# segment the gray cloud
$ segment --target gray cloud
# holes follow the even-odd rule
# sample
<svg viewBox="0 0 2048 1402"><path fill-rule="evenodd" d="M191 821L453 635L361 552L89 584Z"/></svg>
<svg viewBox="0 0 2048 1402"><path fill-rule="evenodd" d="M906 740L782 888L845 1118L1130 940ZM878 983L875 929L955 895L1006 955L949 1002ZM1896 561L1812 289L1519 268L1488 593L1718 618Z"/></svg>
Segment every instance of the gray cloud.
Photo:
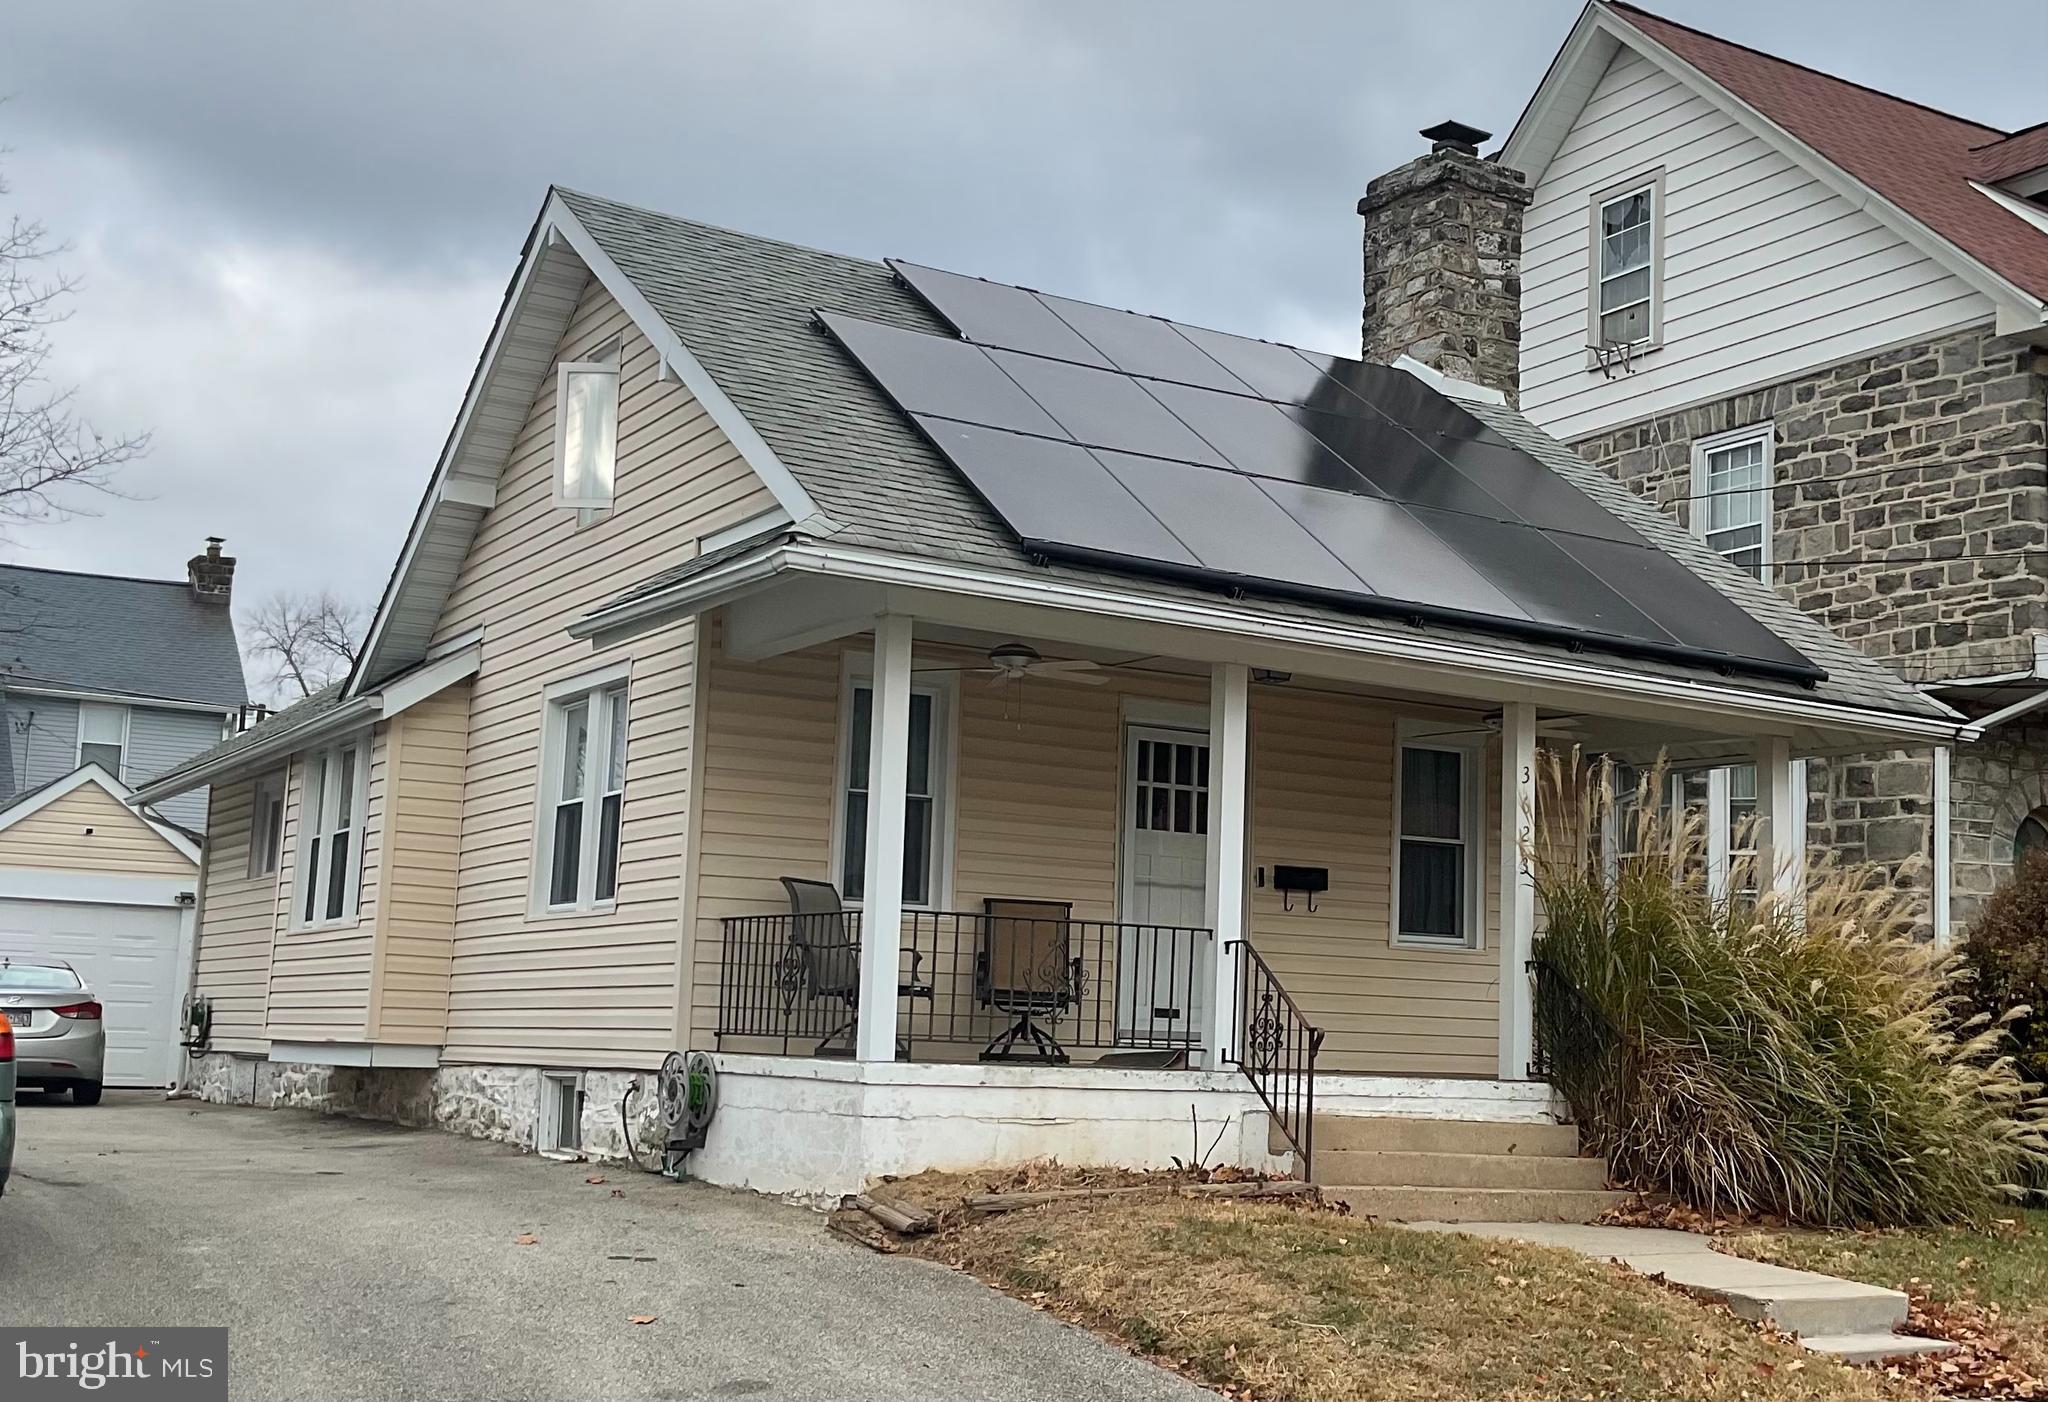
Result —
<svg viewBox="0 0 2048 1402"><path fill-rule="evenodd" d="M1368 178L1416 153L1415 128L1450 115L1505 133L1578 12L1571 0L1477 3L943 3L939 0L774 0L714 5L621 0L598 9L528 1L287 6L253 0L15 7L0 27L0 125L15 208L42 218L76 245L68 265L87 281L58 365L103 424L155 429L155 452L126 479L133 499L97 503L99 515L22 534L19 558L61 567L172 574L204 533L228 534L248 593L327 586L374 598L416 504L533 213L550 181L780 237L866 255L900 255L1123 305L1341 350L1354 343L1358 276L1355 201ZM2041 119L2038 56L2048 42L2048 12L2025 19L2005 0L1948 0L1940 27L1906 0L1672 0L1662 11L1743 41L2003 126Z"/></svg>

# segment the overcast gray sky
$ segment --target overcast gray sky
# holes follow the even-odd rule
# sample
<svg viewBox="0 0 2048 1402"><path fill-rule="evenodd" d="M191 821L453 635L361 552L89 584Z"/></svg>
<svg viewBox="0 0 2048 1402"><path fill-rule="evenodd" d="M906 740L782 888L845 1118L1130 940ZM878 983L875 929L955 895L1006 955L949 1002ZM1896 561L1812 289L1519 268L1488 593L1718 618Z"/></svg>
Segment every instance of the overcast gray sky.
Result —
<svg viewBox="0 0 2048 1402"><path fill-rule="evenodd" d="M123 478L133 500L90 502L99 515L24 531L9 553L18 563L174 577L205 534L223 534L240 560L237 597L323 587L374 602L446 433L525 233L550 182L834 250L921 261L1276 339L1355 351L1359 272L1356 200L1369 178L1421 151L1415 129L1450 116L1505 134L1579 10L1576 0L1282 0L1072 0L673 0L278 3L274 0L74 0L7 7L0 20L0 127L11 211L41 219L74 246L67 267L85 281L55 366L104 428L154 431L154 451ZM2006 128L2047 118L2048 9L1994 0L1664 0L1650 8L1741 41Z"/></svg>

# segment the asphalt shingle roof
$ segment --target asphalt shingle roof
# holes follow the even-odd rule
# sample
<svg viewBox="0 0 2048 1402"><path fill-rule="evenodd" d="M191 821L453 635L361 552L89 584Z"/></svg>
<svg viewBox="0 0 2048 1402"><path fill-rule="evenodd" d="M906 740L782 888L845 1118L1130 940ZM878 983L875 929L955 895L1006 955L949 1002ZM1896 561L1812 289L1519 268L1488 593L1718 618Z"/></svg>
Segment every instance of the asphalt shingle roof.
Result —
<svg viewBox="0 0 2048 1402"><path fill-rule="evenodd" d="M1004 526L813 320L813 310L839 311L911 330L952 334L883 264L727 230L562 189L561 198L702 364L835 526L833 541L986 568L1025 571L1167 598L1219 602L1223 596L1199 587L1063 563L1033 564ZM1809 691L1796 683L1744 678L1741 686L1920 716L1942 716L1940 708L1748 575L1726 563L1672 520L1572 453L1511 409L1460 401L1777 632L1830 674ZM1308 618L1370 634L1413 637L1414 627L1287 599L1247 598L1229 602L1249 616ZM1475 642L1504 653L1556 656L1560 646L1445 625L1430 625L1429 636ZM1656 676L1699 677L1715 674L1680 663L1620 656L1602 659L1614 669ZM634 599L705 567L695 559L644 580L617 600Z"/></svg>
<svg viewBox="0 0 2048 1402"><path fill-rule="evenodd" d="M241 657L228 606L198 601L185 580L161 581L0 565L0 687L12 681L41 683L125 695L236 707L248 700Z"/></svg>

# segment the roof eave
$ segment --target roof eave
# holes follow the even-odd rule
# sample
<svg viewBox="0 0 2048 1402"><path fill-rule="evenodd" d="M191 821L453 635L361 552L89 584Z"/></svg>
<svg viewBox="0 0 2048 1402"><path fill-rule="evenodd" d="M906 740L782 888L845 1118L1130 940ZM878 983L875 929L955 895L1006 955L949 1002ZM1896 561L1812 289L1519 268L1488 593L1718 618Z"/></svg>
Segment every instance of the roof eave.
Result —
<svg viewBox="0 0 2048 1402"><path fill-rule="evenodd" d="M352 699L301 724L283 728L240 749L206 762L171 771L135 791L134 802L153 805L188 791L265 766L318 742L375 722L381 716L384 702L379 694Z"/></svg>

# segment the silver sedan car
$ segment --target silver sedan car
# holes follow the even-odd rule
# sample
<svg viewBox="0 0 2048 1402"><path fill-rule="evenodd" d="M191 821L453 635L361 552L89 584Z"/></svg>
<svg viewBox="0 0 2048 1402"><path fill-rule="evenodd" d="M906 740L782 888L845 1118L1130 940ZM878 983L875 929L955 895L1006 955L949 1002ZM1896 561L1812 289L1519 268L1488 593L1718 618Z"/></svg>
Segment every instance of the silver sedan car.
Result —
<svg viewBox="0 0 2048 1402"><path fill-rule="evenodd" d="M16 1087L70 1092L77 1105L93 1105L101 1100L106 1037L101 1007L73 967L64 961L0 956L0 1012L12 1023Z"/></svg>

